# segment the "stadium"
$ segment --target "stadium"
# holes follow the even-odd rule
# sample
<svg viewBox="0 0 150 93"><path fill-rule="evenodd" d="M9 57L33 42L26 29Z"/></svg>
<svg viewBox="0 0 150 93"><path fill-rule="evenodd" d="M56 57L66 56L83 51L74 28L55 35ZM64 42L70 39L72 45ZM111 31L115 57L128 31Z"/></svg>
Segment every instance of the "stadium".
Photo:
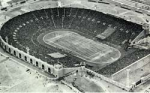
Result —
<svg viewBox="0 0 150 93"><path fill-rule="evenodd" d="M14 16L2 24L0 35L0 44L3 49L6 52L17 58L22 60L28 63L44 70L44 71L54 75L55 77L60 78L65 77L69 73L73 71L79 71L84 69L85 73L101 78L123 89L128 91L132 91L136 87L142 83L145 82L145 78L149 77L149 70L144 70L149 68L149 57L150 51L142 40L150 34L147 28L142 25L116 16L111 14L107 14L100 11L95 8L91 9L74 4L69 6L61 6L61 3L57 1L53 1L56 5L44 8L37 9L30 11ZM103 0L99 3L109 4L110 2ZM6 7L1 10L4 11L9 11L9 8ZM23 4L30 1L23 1L19 4ZM144 72L138 72L140 68ZM92 3L96 1L85 1ZM128 73L137 73L131 75ZM134 75L138 76L134 79ZM127 78L130 76L130 79ZM130 72L128 71L130 68Z"/></svg>

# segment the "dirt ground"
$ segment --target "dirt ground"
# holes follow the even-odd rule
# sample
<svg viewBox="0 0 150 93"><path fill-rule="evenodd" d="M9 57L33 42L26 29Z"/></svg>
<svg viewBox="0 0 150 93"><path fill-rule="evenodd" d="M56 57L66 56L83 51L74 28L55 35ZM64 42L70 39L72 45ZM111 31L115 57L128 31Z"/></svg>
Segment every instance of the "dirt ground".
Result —
<svg viewBox="0 0 150 93"><path fill-rule="evenodd" d="M36 71L32 69L28 68L22 64L19 63L10 59L5 60L7 61L0 61L0 92L59 92L61 93L72 92L70 93L75 92L65 85L61 84L61 82L58 82L50 80L49 78L42 75ZM0 57L0 58L4 58L5 57Z"/></svg>
<svg viewBox="0 0 150 93"><path fill-rule="evenodd" d="M149 67L150 69L150 63L147 64L143 66L144 67L139 68L134 71L130 71L129 76L129 82L130 80L129 84L131 87L131 85L139 80L140 80L141 77L144 77L150 74ZM124 76L117 80L116 81L121 83L125 85L127 85L127 75Z"/></svg>
<svg viewBox="0 0 150 93"><path fill-rule="evenodd" d="M71 84L82 92L104 92L104 90L100 87L102 86L97 85L97 84L90 80L85 78L85 77L78 75L74 76L70 76L65 78L65 82L66 81Z"/></svg>

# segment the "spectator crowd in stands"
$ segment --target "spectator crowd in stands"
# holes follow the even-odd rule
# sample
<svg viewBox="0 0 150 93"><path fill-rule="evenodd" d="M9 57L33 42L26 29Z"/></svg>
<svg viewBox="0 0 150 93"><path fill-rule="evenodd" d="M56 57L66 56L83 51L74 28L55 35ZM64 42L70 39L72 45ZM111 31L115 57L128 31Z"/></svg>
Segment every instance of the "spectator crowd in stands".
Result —
<svg viewBox="0 0 150 93"><path fill-rule="evenodd" d="M8 43L21 50L27 53L26 48L29 47L30 51L29 51L31 56L32 55L40 59L49 63L50 64L54 64L59 61L61 63L65 66L70 67L76 66L73 64L80 64L81 60L80 60L76 58L72 55L68 55L67 57L60 59L55 59L47 55L58 51L62 52L64 51L53 47L48 47L40 43L37 38L43 33L48 33L46 32L54 31L57 29L70 29L70 31L77 31L77 33L81 34L86 37L88 38L88 36L95 38L99 34L103 33L108 27L112 29L115 29L114 33L113 33L105 39L103 40L98 40L105 43L106 42L108 42L114 44L118 46L124 46L128 43L124 43L132 40L142 31L142 27L136 24L131 23L115 17L98 12L92 10L75 8L49 8L51 9L46 9L38 10L20 15L8 21L2 28L0 32L0 34L5 41L6 37L8 37ZM96 72L103 74L111 74L128 65L140 58L143 57L149 53L150 52L142 50L138 50L129 55L126 56L98 71Z"/></svg>

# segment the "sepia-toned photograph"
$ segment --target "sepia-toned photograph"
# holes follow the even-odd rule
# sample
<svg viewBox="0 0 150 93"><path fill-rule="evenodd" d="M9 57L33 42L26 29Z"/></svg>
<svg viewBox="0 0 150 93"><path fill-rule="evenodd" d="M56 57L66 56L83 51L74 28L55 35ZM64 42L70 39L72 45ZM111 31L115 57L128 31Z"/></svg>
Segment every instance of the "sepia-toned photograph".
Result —
<svg viewBox="0 0 150 93"><path fill-rule="evenodd" d="M150 93L150 0L0 0L0 93L71 93Z"/></svg>

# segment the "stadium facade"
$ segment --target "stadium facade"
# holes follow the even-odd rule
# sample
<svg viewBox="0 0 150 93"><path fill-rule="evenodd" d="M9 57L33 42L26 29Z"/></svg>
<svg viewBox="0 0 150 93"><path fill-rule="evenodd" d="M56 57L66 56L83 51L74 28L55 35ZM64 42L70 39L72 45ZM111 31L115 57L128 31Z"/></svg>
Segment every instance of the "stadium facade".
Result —
<svg viewBox="0 0 150 93"><path fill-rule="evenodd" d="M60 7L57 1L52 1L56 3L56 6L52 7L51 6L43 9L39 9L31 11L25 13L11 18L6 22L2 25L0 33L1 35L0 40L0 44L3 49L10 54L22 60L40 68L49 73L54 75L55 77L60 78L66 75L75 71L83 71L87 73L103 79L111 83L128 91L132 90L134 88L141 83L144 82L146 77L138 79L128 86L121 83L117 82L117 80L126 75L126 70L130 68L130 69L134 71L132 68L138 68L149 63L149 55L150 51L145 49L140 49L136 47L129 45L142 33L144 33L144 30L141 25L134 23L126 21L120 18L116 18L115 16L105 14L96 10L88 9L74 5L66 7ZM14 6L7 6L1 10L6 12L12 10ZM15 7L30 2L28 1L23 3L22 2L18 3Z"/></svg>

